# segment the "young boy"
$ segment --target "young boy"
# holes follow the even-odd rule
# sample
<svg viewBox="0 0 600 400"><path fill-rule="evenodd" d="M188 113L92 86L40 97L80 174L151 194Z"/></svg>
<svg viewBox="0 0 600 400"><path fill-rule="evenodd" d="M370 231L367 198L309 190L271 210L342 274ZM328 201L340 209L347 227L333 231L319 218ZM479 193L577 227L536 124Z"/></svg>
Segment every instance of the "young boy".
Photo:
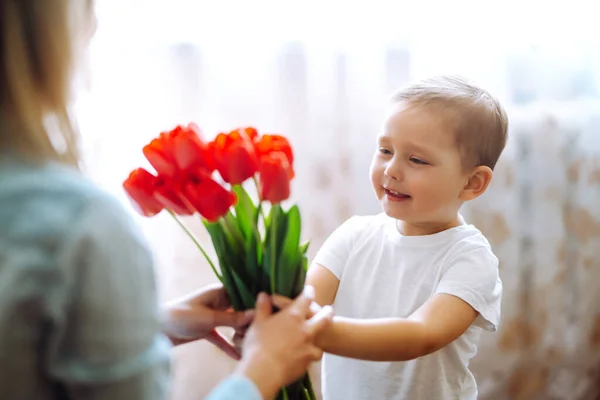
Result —
<svg viewBox="0 0 600 400"><path fill-rule="evenodd" d="M333 304L337 316L332 325L317 340L326 353L323 362L323 394L325 400L444 399L477 399L476 381L468 368L469 360L475 355L482 330L495 331L500 321L502 285L498 273L498 262L482 232L465 222L459 213L462 204L483 195L492 178L492 171L507 141L507 116L498 101L485 91L459 78L442 77L423 81L405 88L394 95L387 111L385 123L378 137L370 173L373 189L383 208L383 213L373 216L356 216L349 219L330 236L318 253L308 274L307 283L315 287L317 302L321 305Z"/></svg>

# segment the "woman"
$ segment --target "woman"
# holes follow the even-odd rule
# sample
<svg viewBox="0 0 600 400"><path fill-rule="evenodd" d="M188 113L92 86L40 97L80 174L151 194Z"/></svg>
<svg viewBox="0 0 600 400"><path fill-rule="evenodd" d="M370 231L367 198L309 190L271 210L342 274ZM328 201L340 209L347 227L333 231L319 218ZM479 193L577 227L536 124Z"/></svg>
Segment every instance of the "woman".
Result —
<svg viewBox="0 0 600 400"><path fill-rule="evenodd" d="M217 325L229 325L240 330L250 322L252 314L226 314L227 301L222 288L209 288L165 307L162 321L159 317L151 256L137 229L117 201L101 191L79 173L78 136L69 117L70 89L77 58L86 46L95 25L92 2L83 0L0 0L0 399L166 399L169 377L169 351L171 344L206 338L231 353L229 343L212 332ZM309 288L291 307L271 316L271 300L265 295L259 296L253 324L246 335L244 355L234 374L211 395L211 400L272 398L280 387L298 378L312 361L320 358L322 352L312 344L312 337L330 321L331 311L326 309L313 316L309 310L313 296Z"/></svg>

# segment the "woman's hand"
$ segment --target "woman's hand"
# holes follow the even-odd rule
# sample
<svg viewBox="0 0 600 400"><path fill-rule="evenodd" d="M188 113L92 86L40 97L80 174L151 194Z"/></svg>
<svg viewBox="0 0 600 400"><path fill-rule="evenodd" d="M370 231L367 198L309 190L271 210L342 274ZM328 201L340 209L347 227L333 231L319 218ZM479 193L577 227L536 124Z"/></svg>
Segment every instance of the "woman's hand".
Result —
<svg viewBox="0 0 600 400"><path fill-rule="evenodd" d="M293 300L287 297L276 294L272 294L272 299L273 305L277 308L281 310L286 308L293 304ZM321 307L318 303L313 300L309 307L309 312L306 318L311 318L320 311L321 311L323 307Z"/></svg>
<svg viewBox="0 0 600 400"><path fill-rule="evenodd" d="M276 294L271 295L271 299L273 306L280 310L284 309L293 304L294 300L284 296ZM243 348L244 338L249 327L248 327L237 330L232 339L233 344L236 351L240 354L242 354ZM311 318L323 308L313 300L310 305L309 312L306 318Z"/></svg>
<svg viewBox="0 0 600 400"><path fill-rule="evenodd" d="M238 366L235 372L245 375L254 382L265 399L272 398L281 388L293 382L302 376L312 362L320 360L323 352L313 342L315 335L328 327L332 319L332 309L328 306L322 308L316 314L311 311L311 305L314 299L314 288L306 287L304 291L295 301L286 300L287 306L277 313L273 314L271 298L264 293L258 296L255 319L253 323L245 336L242 360Z"/></svg>
<svg viewBox="0 0 600 400"><path fill-rule="evenodd" d="M234 359L239 360L241 354L230 341L214 329L222 326L235 328L239 333L244 331L253 319L254 311L238 312L230 311L231 305L226 292L221 284L207 286L184 297L168 303L163 308L163 329L174 345L182 344L201 339L208 340Z"/></svg>

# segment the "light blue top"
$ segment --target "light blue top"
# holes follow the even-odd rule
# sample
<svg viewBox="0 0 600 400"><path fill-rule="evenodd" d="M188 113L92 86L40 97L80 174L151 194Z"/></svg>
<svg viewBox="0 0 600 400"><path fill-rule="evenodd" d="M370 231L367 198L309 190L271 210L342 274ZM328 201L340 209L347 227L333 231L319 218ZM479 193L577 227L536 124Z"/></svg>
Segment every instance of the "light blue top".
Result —
<svg viewBox="0 0 600 400"><path fill-rule="evenodd" d="M168 399L170 342L160 333L157 298L151 255L135 224L119 203L76 172L61 166L32 167L4 157L0 160L0 399L23 400L62 399L66 398L103 400ZM259 400L260 396L252 383L245 378L232 376L221 384L210 396L210 400Z"/></svg>
<svg viewBox="0 0 600 400"><path fill-rule="evenodd" d="M260 393L254 384L246 378L241 376L233 375L229 377L216 387L206 400L261 400L263 399Z"/></svg>

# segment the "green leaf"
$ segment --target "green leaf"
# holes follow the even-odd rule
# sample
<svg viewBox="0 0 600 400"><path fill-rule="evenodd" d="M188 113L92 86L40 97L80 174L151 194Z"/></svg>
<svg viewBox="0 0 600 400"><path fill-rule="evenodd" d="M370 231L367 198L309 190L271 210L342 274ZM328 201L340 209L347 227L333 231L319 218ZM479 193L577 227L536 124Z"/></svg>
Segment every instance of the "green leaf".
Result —
<svg viewBox="0 0 600 400"><path fill-rule="evenodd" d="M252 275L248 273L246 253L243 249L236 248L235 244L235 240L231 234L227 232L228 226L221 223L212 223L205 221L205 226L211 236L219 261L221 273L223 277L224 285L231 298L232 306L237 310L244 310L254 306L255 302L255 297L254 288L248 287L254 280Z"/></svg>
<svg viewBox="0 0 600 400"><path fill-rule="evenodd" d="M273 220L277 218L276 214L282 211L279 205L274 205L270 208L269 213L268 213L264 222L265 224L265 232L264 239L265 249L266 249L268 244L270 241L271 232L271 228Z"/></svg>
<svg viewBox="0 0 600 400"><path fill-rule="evenodd" d="M293 286L293 289L290 297L294 298L300 294L304 288L306 276L308 269L308 259L306 255L302 255L298 268L296 272L297 272Z"/></svg>
<svg viewBox="0 0 600 400"><path fill-rule="evenodd" d="M261 269L262 250L260 242L260 238L258 238L252 233L249 238L246 240L244 252L244 262L245 271L250 280L248 283L250 285L249 289L256 294L260 291Z"/></svg>
<svg viewBox="0 0 600 400"><path fill-rule="evenodd" d="M283 242L283 251L286 255L295 257L300 254L299 250L299 246L301 230L301 221L300 212L298 206L294 205L295 206L291 207L287 213L287 221L286 225L285 238Z"/></svg>
<svg viewBox="0 0 600 400"><path fill-rule="evenodd" d="M291 297L293 294L295 283L299 278L298 276L301 271L301 258L302 254L299 250L299 246L301 226L301 222L300 213L298 208L295 204L286 214L286 230L283 234L281 250L277 262L277 267L276 286L278 293Z"/></svg>
<svg viewBox="0 0 600 400"><path fill-rule="evenodd" d="M234 185L233 190L237 197L237 202L235 206L235 218L237 221L238 226L242 233L245 239L247 239L252 235L256 225L254 221L257 212L257 208L248 194L242 185Z"/></svg>
<svg viewBox="0 0 600 400"><path fill-rule="evenodd" d="M203 220L204 225L210 236L218 258L221 273L223 280L223 284L230 298L232 305L235 310L243 310L243 302L235 281L232 275L231 269L227 267L231 262L229 259L230 253L225 239L225 235L221 227L218 223L213 223Z"/></svg>
<svg viewBox="0 0 600 400"><path fill-rule="evenodd" d="M306 254L307 251L310 244L310 240L307 240L299 244L299 250L302 254Z"/></svg>
<svg viewBox="0 0 600 400"><path fill-rule="evenodd" d="M238 225L237 219L230 209L221 220L220 218L219 222L223 225L223 227L228 239L233 247L232 249L239 252L244 246L245 239L241 230Z"/></svg>
<svg viewBox="0 0 600 400"><path fill-rule="evenodd" d="M265 235L263 243L264 252L263 257L262 269L269 281L268 288L268 293L274 293L275 289L277 271L278 249L278 238L279 232L285 229L284 224L280 223L282 218L286 218L280 205L276 204L277 205L272 205L266 220L265 221Z"/></svg>
<svg viewBox="0 0 600 400"><path fill-rule="evenodd" d="M230 217L229 225L234 225L233 220L235 220L235 224L239 230L243 239L243 246L244 250L243 265L245 271L244 275L249 277L250 290L256 293L256 291L260 277L260 266L262 259L262 248L260 235L257 224L256 219L259 209L254 204L250 196L242 185L234 185L233 190L236 194L238 200L235 209L235 216Z"/></svg>
<svg viewBox="0 0 600 400"><path fill-rule="evenodd" d="M234 278L230 269L224 269L222 272L223 280L223 284L226 291L229 297L233 309L237 311L241 311L245 309L242 297L238 290L236 282Z"/></svg>
<svg viewBox="0 0 600 400"><path fill-rule="evenodd" d="M235 283L239 296L242 306L241 310L245 310L250 309L255 307L255 296L250 290L247 286L246 282L241 279L235 270L231 269L231 274Z"/></svg>
<svg viewBox="0 0 600 400"><path fill-rule="evenodd" d="M228 262L227 267L235 269L237 274L246 282L250 282L253 276L255 276L257 267L253 264L247 265L247 254L246 250L249 244L239 237L240 232L234 232L237 228L235 221L235 217L232 215L229 222L221 220L219 222L220 228L223 233L224 242L226 246L222 250L227 253Z"/></svg>
<svg viewBox="0 0 600 400"><path fill-rule="evenodd" d="M272 293L274 288L272 287L271 278L273 268L273 264L277 259L276 247L274 241L271 240L272 236L271 230L273 229L272 223L266 226L265 236L262 245L264 250L261 265L260 274L262 278L260 282L260 291L264 291L268 293ZM269 216L271 216L270 212Z"/></svg>
<svg viewBox="0 0 600 400"><path fill-rule="evenodd" d="M276 244L279 253L282 249L287 232L288 228L288 216L286 212L281 209L281 211L278 215L277 228L277 237Z"/></svg>

